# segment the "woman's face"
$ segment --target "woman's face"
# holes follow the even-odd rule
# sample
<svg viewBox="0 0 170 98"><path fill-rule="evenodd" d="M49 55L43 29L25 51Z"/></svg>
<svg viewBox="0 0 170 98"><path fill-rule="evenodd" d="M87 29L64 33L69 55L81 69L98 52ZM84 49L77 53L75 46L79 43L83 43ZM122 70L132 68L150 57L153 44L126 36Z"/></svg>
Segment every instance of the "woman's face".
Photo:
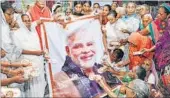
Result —
<svg viewBox="0 0 170 98"><path fill-rule="evenodd" d="M75 12L77 13L81 13L82 11L82 5L81 4L77 4L75 7Z"/></svg>
<svg viewBox="0 0 170 98"><path fill-rule="evenodd" d="M103 15L106 16L109 14L109 8L106 6L104 6L103 11Z"/></svg>
<svg viewBox="0 0 170 98"><path fill-rule="evenodd" d="M127 14L130 15L134 14L135 13L136 7L134 3L129 3L126 8Z"/></svg>
<svg viewBox="0 0 170 98"><path fill-rule="evenodd" d="M67 9L65 15L66 13L66 16L72 15L70 14L72 13L70 9Z"/></svg>
<svg viewBox="0 0 170 98"><path fill-rule="evenodd" d="M97 4L96 3L93 7L93 11L94 10L100 9L100 6Z"/></svg>
<svg viewBox="0 0 170 98"><path fill-rule="evenodd" d="M158 11L158 18L162 21L164 21L167 17L167 13L165 13L165 9L161 7L160 7Z"/></svg>
<svg viewBox="0 0 170 98"><path fill-rule="evenodd" d="M12 8L10 8L6 10L4 14L6 21L8 24L11 24L13 20L14 16L14 12Z"/></svg>
<svg viewBox="0 0 170 98"><path fill-rule="evenodd" d="M140 11L139 9L139 13L141 16L147 13L147 10L145 6L141 6Z"/></svg>
<svg viewBox="0 0 170 98"><path fill-rule="evenodd" d="M115 23L116 22L116 18L114 16L110 15L108 15L107 18L111 24Z"/></svg>
<svg viewBox="0 0 170 98"><path fill-rule="evenodd" d="M83 6L83 11L87 12L90 11L90 7L89 3L85 3Z"/></svg>
<svg viewBox="0 0 170 98"><path fill-rule="evenodd" d="M148 25L151 21L150 17L148 16L144 16L142 19L143 26L145 27L149 26Z"/></svg>
<svg viewBox="0 0 170 98"><path fill-rule="evenodd" d="M55 11L55 14L58 14L62 12L62 7L58 7Z"/></svg>
<svg viewBox="0 0 170 98"><path fill-rule="evenodd" d="M117 6L117 4L116 3L112 3L112 7L111 5L112 10L116 10Z"/></svg>

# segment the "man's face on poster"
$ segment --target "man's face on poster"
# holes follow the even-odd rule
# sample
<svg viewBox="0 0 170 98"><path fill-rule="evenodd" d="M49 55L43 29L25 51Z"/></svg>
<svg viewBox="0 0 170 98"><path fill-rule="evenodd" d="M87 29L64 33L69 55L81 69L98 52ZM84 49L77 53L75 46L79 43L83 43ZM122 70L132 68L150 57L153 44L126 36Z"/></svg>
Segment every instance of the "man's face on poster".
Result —
<svg viewBox="0 0 170 98"><path fill-rule="evenodd" d="M95 61L95 57L96 53L95 44L94 40L90 32L90 34L83 32L79 32L81 33L76 33L70 37L69 36L70 45L68 46L69 48L70 55L74 63L77 63L75 64L80 65L81 68L90 68L94 65Z"/></svg>

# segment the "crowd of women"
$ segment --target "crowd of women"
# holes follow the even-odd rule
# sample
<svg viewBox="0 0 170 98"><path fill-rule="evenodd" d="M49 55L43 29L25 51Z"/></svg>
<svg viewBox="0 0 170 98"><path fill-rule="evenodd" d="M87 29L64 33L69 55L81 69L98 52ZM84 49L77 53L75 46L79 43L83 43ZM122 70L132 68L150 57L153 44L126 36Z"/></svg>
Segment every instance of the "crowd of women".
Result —
<svg viewBox="0 0 170 98"><path fill-rule="evenodd" d="M21 97L41 97L48 96L48 89L46 77L46 71L43 63L47 60L46 53L43 49L40 26L42 23L42 18L48 18L53 20L60 24L61 28L66 29L66 24L70 22L78 19L84 17L91 17L91 16L100 21L102 33L103 33L103 40L104 50L104 54L108 56L112 67L102 69L110 72L126 82L127 81L129 82L136 78L146 82L149 87L149 93L148 97L154 98L170 96L170 5L166 3L161 4L158 10L157 15L154 19L152 16L150 10L150 6L145 4L141 5L137 5L133 2L129 2L124 6L120 5L116 2L112 2L103 6L98 3L93 2L89 1L73 1L72 4L74 7L71 6L63 10L63 7L61 3L54 4L51 10L45 6L45 0L36 0L35 5L29 7L25 13L13 6L7 1L1 3L1 36L1 86L16 87L20 88L22 93ZM27 79L24 69L29 67L33 67L33 71L38 71L30 78L31 74ZM107 61L102 65L108 65ZM126 79L128 75L131 80ZM26 73L29 74L30 72Z"/></svg>

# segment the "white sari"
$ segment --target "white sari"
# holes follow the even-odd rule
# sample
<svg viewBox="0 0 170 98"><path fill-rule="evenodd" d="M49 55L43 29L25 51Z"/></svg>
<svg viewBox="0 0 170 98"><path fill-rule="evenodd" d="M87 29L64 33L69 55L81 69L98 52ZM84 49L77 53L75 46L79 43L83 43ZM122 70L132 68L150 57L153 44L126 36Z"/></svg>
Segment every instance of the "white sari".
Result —
<svg viewBox="0 0 170 98"><path fill-rule="evenodd" d="M110 23L109 21L106 25L106 32L107 40L106 38L107 42L107 47L112 49L113 50L118 47L115 46L117 45L113 46L110 47L110 43L113 42L118 42L122 39L126 39L130 36L128 35L130 34L124 33L120 30L126 29L129 27L120 19L118 19L115 23L111 24ZM128 58L128 54L129 54L128 50L129 52L128 47L129 47L127 43L126 45L119 47L119 48L123 50L124 54L123 58L121 59L123 60L127 60ZM123 68L123 70L127 70L127 68Z"/></svg>
<svg viewBox="0 0 170 98"><path fill-rule="evenodd" d="M7 54L6 55L3 59L0 60L7 60L13 62L17 60L21 55L22 51L22 49L17 47L13 44L13 42L11 38L10 28L6 21L5 17L1 8L0 9L0 18L1 16L0 22L2 29L1 27L2 31L1 34L2 38L1 36L1 42L0 40L1 44L1 48L5 50Z"/></svg>
<svg viewBox="0 0 170 98"><path fill-rule="evenodd" d="M13 42L11 38L10 28L7 22L6 21L4 14L0 6L0 18L1 16L0 22L2 31L0 35L2 36L1 39L0 44L1 42L1 47L4 51L5 49L6 54L5 57L1 58L1 62L2 61L14 62L21 57L22 49L23 48L20 48L13 44ZM10 87L15 88L19 88L21 90L23 88L22 84L14 83L11 84L7 86L10 88ZM7 78L7 75L2 73L0 75L1 75L1 79L3 79ZM23 92L22 92L20 97L24 97Z"/></svg>
<svg viewBox="0 0 170 98"><path fill-rule="evenodd" d="M29 55L23 55L23 58L21 59L26 59L30 61L32 64L32 66L38 67L40 75L32 80L25 83L24 88L25 86L25 97L44 97L45 89L45 88L47 84L45 78L44 64L43 63L44 61L43 56ZM25 50L33 50L31 51L41 50L38 36L36 31L35 28L36 25L34 24L31 25L31 31L29 31L25 25L23 23L21 19L18 20L18 21L20 28L18 30L14 31L12 37L16 46L21 48Z"/></svg>
<svg viewBox="0 0 170 98"><path fill-rule="evenodd" d="M127 29L127 27L124 22L119 19L119 21L118 19L115 23L111 24L110 22L107 22L106 26L106 30L107 42L108 48L109 46L109 45L112 41L117 42L118 42L122 39L124 39L128 38L129 35L125 33L124 33L120 30L125 29Z"/></svg>

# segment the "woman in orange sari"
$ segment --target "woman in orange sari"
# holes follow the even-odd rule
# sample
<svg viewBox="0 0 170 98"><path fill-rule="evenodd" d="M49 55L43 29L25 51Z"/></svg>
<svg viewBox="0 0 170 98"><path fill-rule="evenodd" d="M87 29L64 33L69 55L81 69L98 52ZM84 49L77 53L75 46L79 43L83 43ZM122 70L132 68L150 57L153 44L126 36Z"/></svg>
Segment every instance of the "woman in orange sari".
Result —
<svg viewBox="0 0 170 98"><path fill-rule="evenodd" d="M134 67L142 64L145 60L145 59L149 59L147 58L151 59L153 55L151 54L153 53L145 53L142 55L134 55L134 51L135 52L141 51L141 49L146 48L151 48L152 46L152 42L150 38L146 36L142 36L141 34L137 33L133 33L129 36L128 40L129 44L129 59L130 63L129 64L129 68L130 70L134 68Z"/></svg>

